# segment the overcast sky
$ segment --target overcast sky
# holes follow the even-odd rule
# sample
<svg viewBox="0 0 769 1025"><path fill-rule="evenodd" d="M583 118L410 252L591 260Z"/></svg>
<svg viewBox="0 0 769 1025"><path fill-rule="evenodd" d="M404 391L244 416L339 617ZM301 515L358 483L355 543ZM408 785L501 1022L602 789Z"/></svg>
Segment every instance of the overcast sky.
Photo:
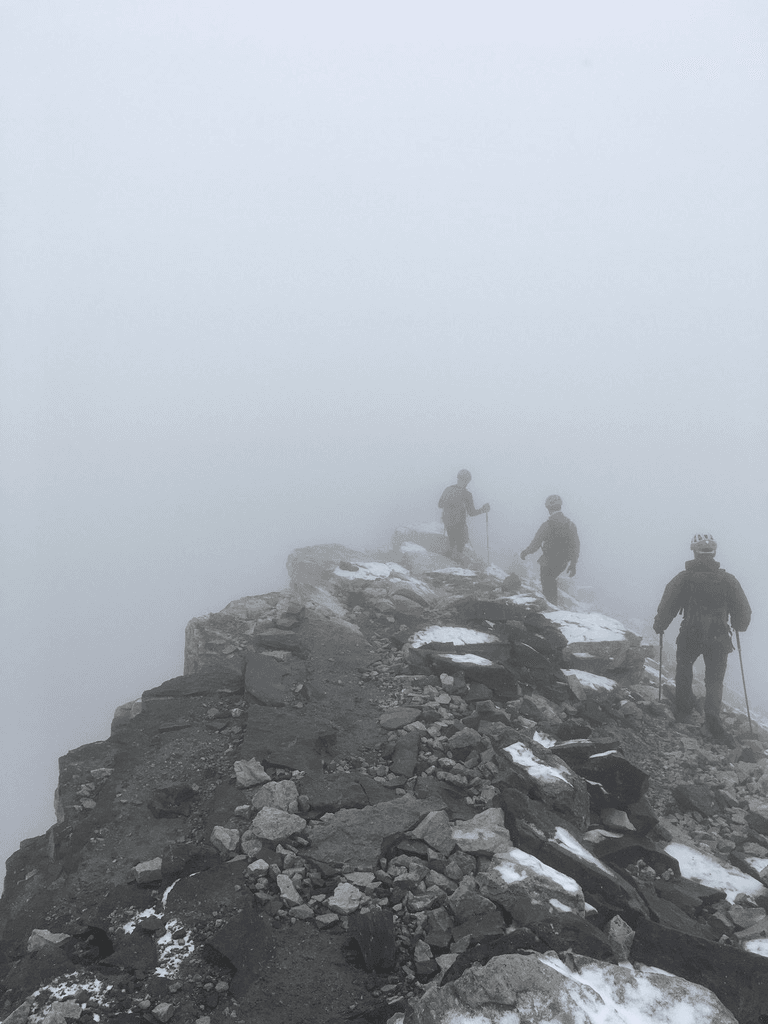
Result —
<svg viewBox="0 0 769 1025"><path fill-rule="evenodd" d="M283 587L287 552L309 543L386 544L397 523L434 519L439 493L467 465L477 503L490 502L491 555L506 568L545 516L544 497L557 490L583 538L577 581L598 588L606 610L651 620L665 584L684 565L692 532L714 533L723 565L741 579L756 616L743 645L755 705L766 707L766 5L758 0L667 2L307 3L5 0L0 9L1 222L0 233L3 734L0 746L0 858L52 824L58 757L81 743L107 738L113 708L181 671L185 623L236 598ZM470 531L481 549L486 541L476 519Z"/></svg>

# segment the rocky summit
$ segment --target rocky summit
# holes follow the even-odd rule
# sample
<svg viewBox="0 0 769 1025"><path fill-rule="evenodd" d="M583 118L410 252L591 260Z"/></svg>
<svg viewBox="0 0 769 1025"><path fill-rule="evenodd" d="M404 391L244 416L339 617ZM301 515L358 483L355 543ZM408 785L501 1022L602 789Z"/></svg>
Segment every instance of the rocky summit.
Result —
<svg viewBox="0 0 769 1025"><path fill-rule="evenodd" d="M397 531L391 552L370 554L330 544L291 553L287 590L238 599L221 611L189 622L183 672L116 710L111 737L62 756L54 825L45 835L25 841L9 861L0 910L0 1001L5 1022L766 1022L767 867L766 734L735 711L724 715L737 747L714 746L700 720L676 724L667 676L660 701L655 652L619 622L563 594L562 607L549 606L533 584L473 560L461 568L449 563L429 529Z"/></svg>

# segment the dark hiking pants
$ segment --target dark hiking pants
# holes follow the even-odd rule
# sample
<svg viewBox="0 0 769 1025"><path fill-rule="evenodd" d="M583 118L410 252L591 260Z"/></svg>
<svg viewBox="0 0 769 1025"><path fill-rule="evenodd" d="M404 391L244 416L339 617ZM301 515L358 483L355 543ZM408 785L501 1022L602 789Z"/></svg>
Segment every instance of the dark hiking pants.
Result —
<svg viewBox="0 0 769 1025"><path fill-rule="evenodd" d="M722 700L723 684L729 651L725 646L709 644L695 637L683 637L679 635L677 642L677 656L675 677L677 710L684 713L690 711L694 705L694 698L692 690L693 664L699 656L703 654L705 665L705 715L719 717Z"/></svg>
<svg viewBox="0 0 769 1025"><path fill-rule="evenodd" d="M446 529L449 545L449 555L460 556L469 538L469 534L466 520L452 526L446 525Z"/></svg>
<svg viewBox="0 0 769 1025"><path fill-rule="evenodd" d="M541 561L540 568L541 588L544 596L551 604L557 604L558 593L557 578L565 569L569 562L563 563L547 564Z"/></svg>

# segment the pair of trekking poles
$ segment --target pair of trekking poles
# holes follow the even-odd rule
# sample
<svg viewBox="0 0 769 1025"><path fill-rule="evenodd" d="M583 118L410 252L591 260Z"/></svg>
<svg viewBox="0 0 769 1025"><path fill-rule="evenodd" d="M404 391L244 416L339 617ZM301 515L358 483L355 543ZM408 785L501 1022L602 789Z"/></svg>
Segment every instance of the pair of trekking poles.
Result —
<svg viewBox="0 0 769 1025"><path fill-rule="evenodd" d="M739 631L735 630L743 687L750 733L752 736L753 732L752 722L750 714L748 698L741 648ZM658 701L662 701L662 664L663 642L664 631L660 634L659 647L659 678Z"/></svg>

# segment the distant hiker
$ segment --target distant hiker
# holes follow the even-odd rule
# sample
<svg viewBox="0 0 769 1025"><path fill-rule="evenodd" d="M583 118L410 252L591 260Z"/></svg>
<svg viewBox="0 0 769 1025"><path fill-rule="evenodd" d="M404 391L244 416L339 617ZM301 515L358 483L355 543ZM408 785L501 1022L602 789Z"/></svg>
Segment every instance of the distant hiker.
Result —
<svg viewBox="0 0 769 1025"><path fill-rule="evenodd" d="M676 575L666 587L653 624L654 631L661 635L679 613L683 610L683 619L677 640L677 655L675 679L675 712L677 721L686 721L695 705L692 689L693 664L701 654L705 659L705 723L714 740L732 748L735 742L720 721L723 684L728 655L733 649L729 619L733 629L742 632L748 628L751 618L751 609L741 586L735 577L725 571L715 559L717 544L710 534L695 534L690 545L695 559L685 562L685 570Z"/></svg>
<svg viewBox="0 0 769 1025"><path fill-rule="evenodd" d="M446 487L441 496L438 505L443 510L442 517L449 541L449 557L459 561L465 545L470 539L466 520L466 515L475 516L491 511L488 502L479 509L475 508L472 495L467 489L467 485L471 479L471 473L464 468L457 473L457 484Z"/></svg>
<svg viewBox="0 0 769 1025"><path fill-rule="evenodd" d="M542 593L549 602L556 604L558 595L557 578L568 566L568 575L574 577L580 550L580 544L577 529L574 523L561 512L562 500L560 496L553 494L546 499L545 505L549 513L549 519L540 526L529 546L520 553L522 560L542 547L542 554L539 559Z"/></svg>

